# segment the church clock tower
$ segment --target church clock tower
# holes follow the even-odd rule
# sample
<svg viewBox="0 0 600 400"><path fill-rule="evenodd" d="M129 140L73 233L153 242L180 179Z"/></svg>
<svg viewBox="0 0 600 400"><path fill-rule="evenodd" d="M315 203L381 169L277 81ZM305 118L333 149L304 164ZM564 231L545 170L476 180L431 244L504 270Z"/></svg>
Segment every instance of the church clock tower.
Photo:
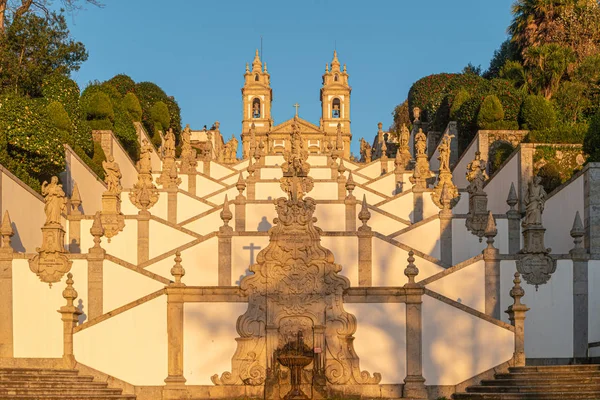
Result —
<svg viewBox="0 0 600 400"><path fill-rule="evenodd" d="M251 135L250 130L254 125L254 133L258 142L262 139L267 142L266 134L270 131L273 121L271 117L272 90L270 86L270 76L267 71L267 65L262 63L257 48L251 71L247 63L244 76L245 80L242 90L243 105L242 140L243 157L247 158Z"/></svg>
<svg viewBox="0 0 600 400"><path fill-rule="evenodd" d="M349 159L350 153L351 130L350 127L350 100L351 88L348 82L348 77L345 64L342 71L340 68L340 63L337 57L337 53L335 50L331 64L331 70L327 64L323 79L323 85L320 92L320 98L322 105L321 127L328 137L334 138L337 133L338 123L341 127L342 137L344 145L344 157Z"/></svg>

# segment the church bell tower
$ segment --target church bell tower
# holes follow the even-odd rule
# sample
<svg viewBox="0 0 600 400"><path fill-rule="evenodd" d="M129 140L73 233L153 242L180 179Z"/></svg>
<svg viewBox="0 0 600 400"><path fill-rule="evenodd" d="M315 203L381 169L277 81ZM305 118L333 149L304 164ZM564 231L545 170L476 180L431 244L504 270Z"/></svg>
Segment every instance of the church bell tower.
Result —
<svg viewBox="0 0 600 400"><path fill-rule="evenodd" d="M331 64L331 70L327 64L323 77L323 85L320 92L320 98L322 105L321 127L328 137L336 137L338 124L340 124L344 146L344 157L349 158L350 154L351 129L350 128L350 100L351 88L348 82L348 75L345 64L341 70L337 55L335 50Z"/></svg>
<svg viewBox="0 0 600 400"><path fill-rule="evenodd" d="M272 90L270 86L270 76L268 72L266 63L262 64L257 48L251 70L248 64L246 66L246 71L244 75L245 81L242 89L243 107L242 146L244 159L247 157L250 144L250 130L253 125L256 139L259 143L262 138L267 143L266 134L270 131L273 121L271 117Z"/></svg>

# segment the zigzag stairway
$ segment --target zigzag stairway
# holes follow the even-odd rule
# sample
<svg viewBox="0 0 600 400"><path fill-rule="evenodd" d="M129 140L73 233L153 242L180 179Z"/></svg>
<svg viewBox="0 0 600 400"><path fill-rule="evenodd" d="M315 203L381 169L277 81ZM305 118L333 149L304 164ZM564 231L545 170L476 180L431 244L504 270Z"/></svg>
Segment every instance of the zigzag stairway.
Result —
<svg viewBox="0 0 600 400"><path fill-rule="evenodd" d="M107 382L95 382L93 376L79 374L79 371L70 369L43 369L21 368L0 368L0 399L38 400L85 400L89 399L100 400L135 400L136 395L122 395L122 389L109 388Z"/></svg>
<svg viewBox="0 0 600 400"><path fill-rule="evenodd" d="M538 366L510 367L508 373L496 374L494 380L483 380L480 385L467 387L465 393L456 393L451 397L456 400L550 400L559 399L563 400L572 399L600 399L600 365L566 365L564 366Z"/></svg>

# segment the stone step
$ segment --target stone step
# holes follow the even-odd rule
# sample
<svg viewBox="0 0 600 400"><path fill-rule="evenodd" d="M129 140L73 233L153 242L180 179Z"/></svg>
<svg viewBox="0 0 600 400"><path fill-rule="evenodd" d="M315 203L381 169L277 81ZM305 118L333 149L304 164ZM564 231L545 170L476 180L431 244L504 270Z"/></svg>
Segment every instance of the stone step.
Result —
<svg viewBox="0 0 600 400"><path fill-rule="evenodd" d="M0 388L66 388L64 389L73 388L80 388L101 389L109 387L106 382L80 381L34 381L28 380L26 381L0 381Z"/></svg>
<svg viewBox="0 0 600 400"><path fill-rule="evenodd" d="M527 385L528 386L473 386L467 387L466 392L471 393L531 393L535 392L548 393L565 393L563 392L572 393L579 391L577 390L584 389L590 391L598 391L600 394L600 385L594 385L582 387L581 385L566 385L549 385L544 387Z"/></svg>
<svg viewBox="0 0 600 400"><path fill-rule="evenodd" d="M531 366L509 367L509 372L521 373L522 372L542 372L540 373L549 372L579 372L600 371L600 365L592 364L578 364L576 365L564 365L542 366Z"/></svg>
<svg viewBox="0 0 600 400"><path fill-rule="evenodd" d="M27 374L28 375L50 375L73 376L77 376L79 372L78 370L66 369L54 369L32 368L2 368L0 371L0 375L10 375L14 374L21 375Z"/></svg>
<svg viewBox="0 0 600 400"><path fill-rule="evenodd" d="M600 377L600 371L576 372L570 372L566 371L560 372L520 372L506 373L496 374L495 378L499 380L510 379L524 379L522 380L539 378L540 379L566 379L587 377L588 378L596 378Z"/></svg>
<svg viewBox="0 0 600 400"><path fill-rule="evenodd" d="M580 390L576 392L566 392L546 393L542 392L520 393L457 393L451 396L455 400L596 400L600 399L600 391L586 391Z"/></svg>
<svg viewBox="0 0 600 400"><path fill-rule="evenodd" d="M516 378L512 376L506 379L486 380L481 381L481 384L485 386L538 386L561 385L600 385L600 376L595 377L579 376L568 378L561 377L560 379L546 377Z"/></svg>
<svg viewBox="0 0 600 400"><path fill-rule="evenodd" d="M56 388L4 388L0 387L0 399L2 396L19 395L27 395L31 396L36 395L53 395L76 396L99 395L122 395L122 389L110 389L106 388L102 389L74 388L72 389Z"/></svg>
<svg viewBox="0 0 600 400"><path fill-rule="evenodd" d="M7 398L3 398L2 400L8 399L13 400L135 400L137 396L133 395L108 395L98 394L83 396L79 395L75 396L67 395L51 395L41 394L39 395L14 395Z"/></svg>
<svg viewBox="0 0 600 400"><path fill-rule="evenodd" d="M93 382L93 376L79 375L74 376L52 375L46 375L48 374L41 375L21 374L1 375L0 373L0 382L20 381L61 382Z"/></svg>

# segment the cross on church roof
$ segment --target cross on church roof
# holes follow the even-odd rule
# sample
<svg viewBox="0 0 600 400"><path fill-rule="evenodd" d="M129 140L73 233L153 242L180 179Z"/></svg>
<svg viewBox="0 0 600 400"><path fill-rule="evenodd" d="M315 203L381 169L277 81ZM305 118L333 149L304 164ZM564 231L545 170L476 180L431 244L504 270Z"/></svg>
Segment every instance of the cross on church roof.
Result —
<svg viewBox="0 0 600 400"><path fill-rule="evenodd" d="M296 117L298 117L298 108L301 106L297 103L296 103L292 106L296 108Z"/></svg>

